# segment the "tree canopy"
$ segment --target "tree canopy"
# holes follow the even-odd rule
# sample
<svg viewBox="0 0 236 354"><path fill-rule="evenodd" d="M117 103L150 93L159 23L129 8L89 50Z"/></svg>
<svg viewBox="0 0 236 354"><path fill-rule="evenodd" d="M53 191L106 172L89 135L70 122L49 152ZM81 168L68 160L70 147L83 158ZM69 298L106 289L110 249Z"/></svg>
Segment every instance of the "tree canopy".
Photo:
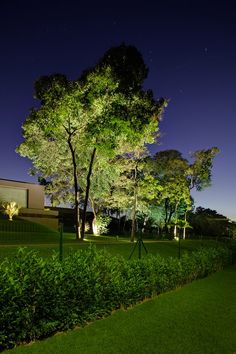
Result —
<svg viewBox="0 0 236 354"><path fill-rule="evenodd" d="M134 152L145 144L155 142L160 117L167 102L162 99L154 99L152 92L143 89L142 84L147 72L141 54L133 47L123 45L119 47L110 49L98 63L95 67L83 73L79 79L74 81L69 81L64 75L58 74L40 78L35 84L35 96L40 102L40 106L33 109L23 125L23 132L24 142L16 149L21 155L31 158L36 174L50 181L48 185L53 193L56 189L58 195L66 195L70 192L74 193L74 203L76 214L76 226L77 238L80 237L80 223L79 206L81 202L80 191L84 193L85 200L84 205L86 211L87 202L91 186L91 175L97 173L93 169L95 160L111 161L116 156ZM124 80L123 72L129 72L130 76ZM82 226L84 230L85 213Z"/></svg>
<svg viewBox="0 0 236 354"><path fill-rule="evenodd" d="M32 161L33 167L30 172L38 175L53 203L67 202L74 206L75 214L75 227L77 239L84 237L87 206L88 202L93 209L95 225L98 213L105 208L113 208L125 211L132 219L131 239L133 241L138 213L143 215L145 219L152 218L164 225L165 230L174 225L175 232L178 225L187 225L187 213L192 207L193 202L190 193L193 188L199 191L211 185L213 159L219 151L216 147L205 150L198 150L191 155L192 163L185 159L178 150L161 151L150 157L146 146L157 141L161 116L168 102L162 98L155 99L151 90L144 89L143 84L148 74L148 69L139 51L133 46L122 44L107 50L94 67L84 70L76 80L70 80L60 73L40 77L34 84L34 96L39 103L30 112L23 125L23 142L16 150L22 156L28 157Z"/></svg>

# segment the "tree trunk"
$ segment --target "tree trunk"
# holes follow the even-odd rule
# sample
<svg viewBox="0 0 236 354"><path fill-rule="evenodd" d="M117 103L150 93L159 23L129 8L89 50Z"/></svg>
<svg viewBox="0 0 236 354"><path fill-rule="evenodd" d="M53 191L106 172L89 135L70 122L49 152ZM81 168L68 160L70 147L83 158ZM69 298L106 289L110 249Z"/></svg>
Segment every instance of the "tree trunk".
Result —
<svg viewBox="0 0 236 354"><path fill-rule="evenodd" d="M165 213L164 226L164 230L166 231L164 231L167 236L168 230L167 224L168 220L168 201L169 200L165 199Z"/></svg>
<svg viewBox="0 0 236 354"><path fill-rule="evenodd" d="M175 223L174 228L174 238L177 239L177 226Z"/></svg>
<svg viewBox="0 0 236 354"><path fill-rule="evenodd" d="M74 207L75 215L75 224L76 236L76 240L77 240L81 239L80 226L80 219L79 200L79 192L77 176L77 167L75 154L75 150L72 145L71 139L72 135L72 133L68 133L69 135L68 140L68 144L71 152L72 158L73 168L74 188L74 193L75 209Z"/></svg>
<svg viewBox="0 0 236 354"><path fill-rule="evenodd" d="M148 220L148 217L146 216L145 215L142 229L142 234L144 234L146 225Z"/></svg>
<svg viewBox="0 0 236 354"><path fill-rule="evenodd" d="M175 208L175 217L174 232L174 239L177 239L177 214L178 204L180 203L176 203Z"/></svg>
<svg viewBox="0 0 236 354"><path fill-rule="evenodd" d="M116 214L118 221L118 232L120 235L121 231L121 220L120 211L118 210Z"/></svg>
<svg viewBox="0 0 236 354"><path fill-rule="evenodd" d="M186 225L187 217L187 210L184 215L185 226L184 224L183 231L183 238L185 241L186 237L186 226L185 225Z"/></svg>
<svg viewBox="0 0 236 354"><path fill-rule="evenodd" d="M85 227L86 218L86 214L88 202L90 187L91 182L90 181L94 161L96 152L96 148L94 148L92 153L89 166L89 170L87 176L86 192L85 197L83 211L82 220L81 235L82 239L84 239Z"/></svg>
<svg viewBox="0 0 236 354"><path fill-rule="evenodd" d="M96 211L94 202L91 200L90 199L92 209L93 211L94 217L92 223L92 230L94 235L98 236L99 234L96 223L97 219L97 211Z"/></svg>
<svg viewBox="0 0 236 354"><path fill-rule="evenodd" d="M165 213L164 228L165 236L170 234L170 225L171 219L173 215L175 210L174 211L170 203L169 202L168 198L166 198L165 201Z"/></svg>
<svg viewBox="0 0 236 354"><path fill-rule="evenodd" d="M135 199L133 208L132 219L131 237L130 239L132 243L133 242L134 242L135 237L136 225L136 214L137 200L137 196L135 192Z"/></svg>
<svg viewBox="0 0 236 354"><path fill-rule="evenodd" d="M131 236L130 241L133 242L134 242L136 227L136 217L137 201L137 187L136 183L137 177L137 165L135 168L134 181L135 181L134 192L134 202L132 216L132 221Z"/></svg>
<svg viewBox="0 0 236 354"><path fill-rule="evenodd" d="M123 228L123 234L127 233L126 232L125 228L126 226L126 215L124 215Z"/></svg>
<svg viewBox="0 0 236 354"><path fill-rule="evenodd" d="M78 195L78 191L76 192L75 190L76 199L75 214L76 222L75 226L76 230L76 240L82 239L81 238L80 221L80 212L78 199L79 199Z"/></svg>

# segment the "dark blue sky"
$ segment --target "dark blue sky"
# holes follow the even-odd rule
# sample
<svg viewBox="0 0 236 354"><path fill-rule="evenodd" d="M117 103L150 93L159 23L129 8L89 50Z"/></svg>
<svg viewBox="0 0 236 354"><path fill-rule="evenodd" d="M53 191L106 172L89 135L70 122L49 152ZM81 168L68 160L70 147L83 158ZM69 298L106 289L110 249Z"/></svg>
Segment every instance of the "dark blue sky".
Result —
<svg viewBox="0 0 236 354"><path fill-rule="evenodd" d="M36 182L35 178L28 176L27 171L31 165L28 160L20 157L15 153L15 148L22 141L21 126L35 102L33 98L33 82L40 76L58 72L66 74L70 79L76 79L84 69L94 65L109 47L125 42L137 46L149 68L149 76L144 86L153 90L156 97L164 96L171 99L160 127L162 137L159 145L151 147L153 152L168 149L178 149L186 158L190 152L215 146L219 147L221 151L214 162L212 187L202 192L194 193L195 204L212 208L223 214L236 219L236 190L235 186L236 172L235 160L236 108L236 21L234 1L142 1L139 5L137 1L46 1L2 0L0 8L0 70L1 74L0 91L0 115L1 119L0 146L1 155L0 178L5 178Z"/></svg>

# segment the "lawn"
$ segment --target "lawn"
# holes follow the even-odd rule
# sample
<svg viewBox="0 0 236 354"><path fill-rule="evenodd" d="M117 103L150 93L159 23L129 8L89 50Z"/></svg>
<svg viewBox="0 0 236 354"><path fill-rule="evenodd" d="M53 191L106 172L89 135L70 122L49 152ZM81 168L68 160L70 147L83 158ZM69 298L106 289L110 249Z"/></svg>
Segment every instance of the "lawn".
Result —
<svg viewBox="0 0 236 354"><path fill-rule="evenodd" d="M236 267L235 265L204 279L196 281L180 289L164 294L126 311L120 310L108 318L94 322L81 329L72 330L66 333L60 333L48 339L25 346L21 346L8 352L18 354L22 353L67 354L77 353L82 354L110 354L127 353L131 354L158 353L172 353L176 354L191 353L212 353L217 354L236 353Z"/></svg>
<svg viewBox="0 0 236 354"><path fill-rule="evenodd" d="M235 337L236 300L234 295L236 288L236 267L229 267L224 271L201 281L197 281L181 289L160 296L153 300L146 302L127 311L117 311L111 316L103 320L97 321L81 329L58 335L46 340L18 348L9 352L22 353L79 353L194 353L236 353ZM29 249L36 249L42 257L46 257L59 250L59 234L51 234L37 233L31 234L27 233L7 234L0 234L0 261L6 257L14 257L19 246L25 246ZM97 237L86 235L87 240L83 242L78 242L74 239L75 235L64 233L64 254L87 247L91 244L95 244L97 248L105 248L113 255L120 255L128 259L134 245L126 238L118 238L109 236ZM163 241L145 240L145 245L149 253L158 254L165 257L178 257L178 243L174 241ZM186 240L181 242L181 253L191 251L202 246L213 246L218 244L214 241L202 241ZM137 249L133 256L137 258ZM146 256L143 248L142 255Z"/></svg>
<svg viewBox="0 0 236 354"><path fill-rule="evenodd" d="M59 248L59 233L43 233L37 232L33 233L27 232L9 232L7 233L0 233L0 260L6 257L14 257L18 248L21 247L26 247L29 249L36 249L39 253L40 256L47 257L53 254L54 251L58 252ZM115 236L103 236L97 237L89 235L86 235L86 240L83 242L79 242L75 240L75 234L69 233L63 233L63 252L65 255L71 252L87 247L91 244L95 244L97 248L105 248L113 255L120 255L128 259L133 249L134 245L129 242L129 238L121 237L116 238ZM164 257L170 256L174 257L178 257L178 243L175 241L157 241L148 239L143 241L148 253L158 254ZM217 244L215 241L181 240L181 252L191 251L202 246L214 246ZM137 257L138 254L137 246L132 257ZM142 257L146 254L144 249L142 246Z"/></svg>

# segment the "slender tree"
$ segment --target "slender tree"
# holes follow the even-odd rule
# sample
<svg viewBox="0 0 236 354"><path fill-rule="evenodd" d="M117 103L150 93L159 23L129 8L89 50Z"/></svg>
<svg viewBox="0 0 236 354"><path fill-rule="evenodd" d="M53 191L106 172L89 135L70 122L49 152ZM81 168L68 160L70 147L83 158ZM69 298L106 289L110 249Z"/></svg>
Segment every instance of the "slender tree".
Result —
<svg viewBox="0 0 236 354"><path fill-rule="evenodd" d="M183 158L181 153L176 150L167 150L158 152L153 158L153 174L162 186L162 193L159 194L159 200L156 200L157 205L163 204L164 213L165 213L164 221L164 225L165 233L167 234L173 218L174 216L176 218L178 207L181 201L181 199L185 198L187 203L188 203L190 196L188 185L186 178L187 173L189 165L187 160ZM176 223L174 229L174 234L176 234Z"/></svg>
<svg viewBox="0 0 236 354"><path fill-rule="evenodd" d="M191 156L194 160L192 164L189 165L188 175L187 177L190 189L194 188L199 191L203 190L211 185L212 171L213 164L213 160L215 157L220 151L217 147L212 147L212 148L205 150L198 150L192 154L191 155Z"/></svg>
<svg viewBox="0 0 236 354"><path fill-rule="evenodd" d="M136 154L130 154L119 159L118 161L121 167L121 172L120 177L116 179L110 200L111 206L122 210L130 215L131 223L131 235L130 239L132 243L135 238L136 225L137 221L137 213L147 213L150 201L156 197L157 193L161 188L157 181L150 173L149 166L146 159L146 150L143 148L136 152Z"/></svg>
<svg viewBox="0 0 236 354"><path fill-rule="evenodd" d="M194 159L193 163L189 163L188 160L184 159L179 151L173 150L160 151L153 157L153 174L160 182L163 189L160 198L160 203L163 203L165 212L165 229L167 234L168 227L171 223L171 221L174 217L174 237L176 235L178 220L178 209L181 203L185 205L184 219L187 226L187 214L188 210L191 210L192 202L190 195L191 190L195 187L198 192L211 185L211 174L214 158L219 151L219 149L215 147L212 148L207 150L198 150L190 156ZM183 234L185 238L185 229L183 226Z"/></svg>

